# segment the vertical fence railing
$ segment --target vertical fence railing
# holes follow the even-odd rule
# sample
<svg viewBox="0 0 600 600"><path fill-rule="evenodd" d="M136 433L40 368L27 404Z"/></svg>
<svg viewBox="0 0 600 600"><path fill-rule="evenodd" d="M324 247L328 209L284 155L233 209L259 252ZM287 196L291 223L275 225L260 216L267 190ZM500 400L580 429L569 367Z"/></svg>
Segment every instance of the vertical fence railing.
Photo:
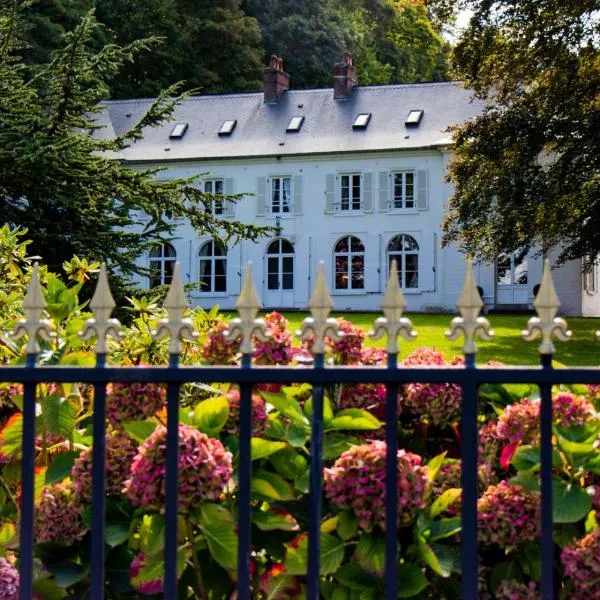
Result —
<svg viewBox="0 0 600 600"><path fill-rule="evenodd" d="M312 407L307 570L307 599L316 600L320 597L320 532L322 516L323 430L323 403L326 384L383 383L386 387L385 571L384 576L385 600L396 599L398 591L397 511L398 391L406 382L453 383L462 386L461 443L462 464L461 599L476 600L478 593L477 511L478 481L477 396L482 383L532 383L539 386L541 399L540 437L541 459L541 599L550 600L555 597L552 489L552 385L558 383L600 383L600 369L567 368L554 371L552 335L566 341L570 336L564 321L556 317L559 306L548 263L534 305L539 316L532 318L522 336L529 341L541 334L541 367L478 368L475 364L475 335L489 340L492 334L488 321L480 315L482 306L470 263L458 306L461 315L453 320L447 335L452 339L464 335L464 366L432 369L398 366L399 337L409 340L415 336L410 320L402 316L405 307L394 263L382 307L385 317L377 319L371 337L387 336L387 368L367 367L340 369L325 365L325 338L339 339L338 321L328 318L333 305L326 286L323 267L319 268L315 289L310 301L311 316L304 321L298 337L312 344L313 369L252 367L253 339L266 340L265 323L257 317L259 301L248 269L237 305L240 318L232 320L227 338L241 340L240 349L243 357L240 368L202 367L180 367L181 340L194 338L192 322L183 317L187 306L177 267L164 305L168 316L160 321L155 337L169 336L169 367L123 368L107 366L107 336L118 337L120 324L109 316L114 307L103 266L91 307L94 313L82 334L83 338L97 337L95 367L37 367L38 337L51 340L51 326L41 318L45 309L36 265L24 304L25 318L17 324L13 337L28 336L25 366L0 367L0 381L24 384L19 567L21 600L31 600L33 593L35 427L37 383L82 381L94 385L92 497L91 599L100 600L104 597L106 424L106 385L112 382L146 381L167 384L167 419L164 598L170 600L177 597L179 424L179 387L186 382L229 382L241 385L237 510L238 514L237 600L255 598L250 571L251 551L251 482L252 388L262 382L312 384Z"/></svg>

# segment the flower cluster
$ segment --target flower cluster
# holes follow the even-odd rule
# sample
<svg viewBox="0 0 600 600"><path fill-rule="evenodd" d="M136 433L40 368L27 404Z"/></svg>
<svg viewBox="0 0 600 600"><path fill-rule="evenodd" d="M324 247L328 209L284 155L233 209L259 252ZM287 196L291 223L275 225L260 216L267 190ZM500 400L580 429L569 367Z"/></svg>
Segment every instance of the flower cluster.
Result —
<svg viewBox="0 0 600 600"><path fill-rule="evenodd" d="M4 407L15 408L15 401L17 397L23 395L23 386L20 384L9 384L8 383L0 385L0 407Z"/></svg>
<svg viewBox="0 0 600 600"><path fill-rule="evenodd" d="M347 384L342 386L339 399L339 409L354 408L362 409L368 411L381 420L385 418L386 394L386 388L384 384L366 383L360 383L356 384ZM398 406L400 410L400 402Z"/></svg>
<svg viewBox="0 0 600 600"><path fill-rule="evenodd" d="M573 600L590 600L598 597L598 581L600 577L600 529L597 529L583 538L563 547L561 558L565 573L570 578L575 592L568 597Z"/></svg>
<svg viewBox="0 0 600 600"><path fill-rule="evenodd" d="M441 425L451 423L460 416L462 393L459 385L450 383L410 383L402 387L400 392L402 405L415 415L426 418L434 425ZM418 348L401 363L406 366L442 366L446 364L441 353L429 348Z"/></svg>
<svg viewBox="0 0 600 600"><path fill-rule="evenodd" d="M0 600L18 600L19 594L19 574L16 568L4 558L0 558Z"/></svg>
<svg viewBox="0 0 600 600"><path fill-rule="evenodd" d="M338 341L328 338L328 345L332 353L337 364L346 365L353 365L359 363L361 359L362 346L365 336L364 331L359 327L354 325L346 319L338 318L339 330L343 335Z"/></svg>
<svg viewBox="0 0 600 600"><path fill-rule="evenodd" d="M54 542L65 545L69 545L81 539L85 534L87 530L81 516L82 507L76 500L72 484L55 483L43 489L39 504L36 508L36 541L41 542Z"/></svg>
<svg viewBox="0 0 600 600"><path fill-rule="evenodd" d="M164 407L166 399L166 390L163 384L144 382L122 383L117 382L107 385L107 416L111 425L118 426L121 422L137 420L143 420L152 416L158 411Z"/></svg>
<svg viewBox="0 0 600 600"><path fill-rule="evenodd" d="M146 563L146 556L142 553L138 553L131 562L130 567L130 576L132 587L137 591L145 595L152 595L161 593L163 590L163 580L159 578L150 580L145 580L139 576Z"/></svg>
<svg viewBox="0 0 600 600"><path fill-rule="evenodd" d="M368 444L352 447L341 454L332 467L324 470L325 492L330 501L339 507L352 509L357 518L359 527L368 533L376 527L385 528L385 466L386 444L381 441L373 441ZM421 457L403 450L398 450L398 521L400 525L409 525L414 519L418 511L425 508L430 492L430 486L427 474L427 468L421 465Z"/></svg>
<svg viewBox="0 0 600 600"><path fill-rule="evenodd" d="M522 542L535 540L539 536L540 502L539 494L527 491L523 486L509 484L505 481L501 481L498 485L490 485L478 502L478 516L479 538L482 544L495 544L506 549L513 547Z"/></svg>
<svg viewBox="0 0 600 600"><path fill-rule="evenodd" d="M105 475L105 493L110 496L119 496L122 492L124 483L129 475L131 463L136 453L137 445L122 432L116 430L108 433L107 432L105 444L106 452ZM90 502L92 495L92 449L90 448L82 451L75 461L71 471L71 477L75 494L80 502Z"/></svg>
<svg viewBox="0 0 600 600"><path fill-rule="evenodd" d="M217 500L224 492L229 482L232 472L232 454L226 451L219 440L212 438L188 425L179 424L179 501L181 510L186 510L195 503L207 500ZM135 506L164 508L166 467L166 427L159 426L139 448L131 466L131 476L125 483L125 493Z"/></svg>
<svg viewBox="0 0 600 600"><path fill-rule="evenodd" d="M495 596L496 600L539 600L539 591L536 582L532 581L527 584L512 580L505 580L500 583L497 589Z"/></svg>
<svg viewBox="0 0 600 600"><path fill-rule="evenodd" d="M254 344L255 348L253 356L256 364L267 365L286 365L290 363L293 357L292 342L292 334L287 330L288 322L279 312L272 312L263 317L266 324L266 330L269 335L266 341L255 340Z"/></svg>
<svg viewBox="0 0 600 600"><path fill-rule="evenodd" d="M556 423L565 427L583 425L592 419L594 415L594 408L587 398L581 396L577 396L571 393L562 392L553 397L553 416Z"/></svg>
<svg viewBox="0 0 600 600"><path fill-rule="evenodd" d="M239 340L228 341L225 337L225 333L228 329L228 324L224 322L218 322L215 326L211 328L207 335L207 338L202 347L202 357L208 364L215 365L232 365L237 363L237 357L239 353L240 344Z"/></svg>
<svg viewBox="0 0 600 600"><path fill-rule="evenodd" d="M263 434L266 429L268 421L268 416L264 399L259 394L252 394L252 434L257 437ZM239 435L240 405L240 394L239 389L233 389L228 392L226 397L229 404L229 416L222 432L234 435Z"/></svg>
<svg viewBox="0 0 600 600"><path fill-rule="evenodd" d="M382 365L386 363L387 359L387 353L383 348L366 347L361 350L361 355L360 360L361 364L366 365Z"/></svg>

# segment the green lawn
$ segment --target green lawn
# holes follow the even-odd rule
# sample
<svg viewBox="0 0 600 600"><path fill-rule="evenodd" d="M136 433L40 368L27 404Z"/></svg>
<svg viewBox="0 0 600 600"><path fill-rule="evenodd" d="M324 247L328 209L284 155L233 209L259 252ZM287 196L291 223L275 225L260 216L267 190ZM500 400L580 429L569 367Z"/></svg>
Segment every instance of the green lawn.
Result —
<svg viewBox="0 0 600 600"><path fill-rule="evenodd" d="M490 359L500 360L508 364L536 364L540 361L537 349L539 342L525 342L521 337L520 333L526 326L529 317L520 315L490 315L489 319L496 335L491 342L478 341L478 362L484 362ZM567 365L600 365L600 341L595 339L595 332L600 329L600 318L568 318L568 324L573 333L573 339L566 343L556 341L557 352L555 356L556 360ZM402 342L402 356L405 356L418 346L433 347L443 352L447 358L461 353L462 341L451 342L445 338L444 333L452 319L452 315L414 313L408 315L418 333L416 340L412 342ZM366 330L371 329L374 319L381 315L376 313L339 313L333 313L334 318L343 316ZM308 313L302 312L284 312L290 323L291 330L295 332ZM385 340L372 341L367 339L367 345L384 346Z"/></svg>

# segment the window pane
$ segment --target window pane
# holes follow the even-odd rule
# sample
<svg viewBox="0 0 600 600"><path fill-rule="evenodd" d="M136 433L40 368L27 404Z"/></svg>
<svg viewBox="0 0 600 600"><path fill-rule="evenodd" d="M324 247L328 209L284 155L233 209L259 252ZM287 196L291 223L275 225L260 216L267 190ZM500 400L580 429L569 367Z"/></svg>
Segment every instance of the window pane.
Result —
<svg viewBox="0 0 600 600"><path fill-rule="evenodd" d="M279 254L280 240L276 240L272 242L271 242L267 248L266 254Z"/></svg>
<svg viewBox="0 0 600 600"><path fill-rule="evenodd" d="M293 271L293 257L283 257L282 260L282 272L285 273L292 273Z"/></svg>
<svg viewBox="0 0 600 600"><path fill-rule="evenodd" d="M201 285L200 290L202 292L212 292L212 277L211 279L212 272L212 261L204 259L205 260L200 260L200 281Z"/></svg>
<svg viewBox="0 0 600 600"><path fill-rule="evenodd" d="M271 290L278 290L279 288L278 273L273 273L275 274L269 274L268 277L268 289Z"/></svg>
<svg viewBox="0 0 600 600"><path fill-rule="evenodd" d="M361 177L358 175L354 175L353 178L352 201L352 210L360 210L361 206L360 207L361 197Z"/></svg>
<svg viewBox="0 0 600 600"><path fill-rule="evenodd" d="M350 177L347 175L343 175L341 178L341 210L349 210L350 188Z"/></svg>
<svg viewBox="0 0 600 600"><path fill-rule="evenodd" d="M291 182L290 178L282 178L282 212L289 212L291 203Z"/></svg>
<svg viewBox="0 0 600 600"><path fill-rule="evenodd" d="M515 284L524 285L528 284L528 263L525 251L517 251L514 255L514 280Z"/></svg>
<svg viewBox="0 0 600 600"><path fill-rule="evenodd" d="M418 269L418 255L411 254L407 254L405 258L406 269L410 271L417 271Z"/></svg>
<svg viewBox="0 0 600 600"><path fill-rule="evenodd" d="M280 193L281 189L280 187L281 183L281 179L277 178L273 178L272 183L272 212L277 213L275 212L280 212Z"/></svg>
<svg viewBox="0 0 600 600"><path fill-rule="evenodd" d="M225 275L221 275L219 276L215 276L215 292L226 292L226 277Z"/></svg>
<svg viewBox="0 0 600 600"><path fill-rule="evenodd" d="M396 236L389 242L388 246L388 250L389 252L398 251L402 250L401 241L401 236Z"/></svg>
<svg viewBox="0 0 600 600"><path fill-rule="evenodd" d="M213 192L213 181L211 180L206 180L204 184L204 192L210 194L214 193Z"/></svg>
<svg viewBox="0 0 600 600"><path fill-rule="evenodd" d="M167 257L176 257L176 252L174 247L170 244L166 244L163 246L164 250L164 256Z"/></svg>
<svg viewBox="0 0 600 600"><path fill-rule="evenodd" d="M221 244L215 242L214 247L214 255L217 256L226 256L227 252L227 251L226 247Z"/></svg>
<svg viewBox="0 0 600 600"><path fill-rule="evenodd" d="M364 256L352 256L352 289L364 289Z"/></svg>
<svg viewBox="0 0 600 600"><path fill-rule="evenodd" d="M214 265L215 275L218 276L225 276L226 274L226 260L222 259L217 259L214 261Z"/></svg>
<svg viewBox="0 0 600 600"><path fill-rule="evenodd" d="M212 256L213 254L212 249L213 245L213 241L209 241L202 246L199 253L201 257L205 257Z"/></svg>
<svg viewBox="0 0 600 600"><path fill-rule="evenodd" d="M336 244L335 251L338 252L348 252L349 248L349 239L348 237L344 237Z"/></svg>
<svg viewBox="0 0 600 600"><path fill-rule="evenodd" d="M171 260L164 260L164 284L170 284L172 280L175 265L175 261Z"/></svg>
<svg viewBox="0 0 600 600"><path fill-rule="evenodd" d="M284 273L282 277L282 288L285 290L292 290L294 286L293 281L293 273Z"/></svg>
<svg viewBox="0 0 600 600"><path fill-rule="evenodd" d="M289 254L293 254L294 252L294 248L292 244L288 241L286 240L281 240L281 252L284 253Z"/></svg>
<svg viewBox="0 0 600 600"><path fill-rule="evenodd" d="M406 274L406 288L418 288L418 273L416 272L411 272L407 271Z"/></svg>
<svg viewBox="0 0 600 600"><path fill-rule="evenodd" d="M506 255L500 255L497 259L497 284L502 285L511 285L511 260L510 256Z"/></svg>
<svg viewBox="0 0 600 600"><path fill-rule="evenodd" d="M157 257L161 257L162 253L162 246L155 246L150 250L149 255L152 258Z"/></svg>
<svg viewBox="0 0 600 600"><path fill-rule="evenodd" d="M336 289L347 289L349 284L348 275L348 261L347 257L341 256L337 256L335 259L335 285Z"/></svg>
<svg viewBox="0 0 600 600"><path fill-rule="evenodd" d="M416 241L413 237L408 235L403 235L404 241L404 250L409 251L415 251L419 249L419 247Z"/></svg>
<svg viewBox="0 0 600 600"><path fill-rule="evenodd" d="M149 281L149 287L152 288L161 285L161 261L151 261L149 266L150 270Z"/></svg>
<svg viewBox="0 0 600 600"><path fill-rule="evenodd" d="M362 242L357 238L355 237L351 237L351 251L365 252L364 251L364 246Z"/></svg>
<svg viewBox="0 0 600 600"><path fill-rule="evenodd" d="M279 259L275 257L269 257L267 263L267 271L269 275L274 274L278 274L279 270Z"/></svg>

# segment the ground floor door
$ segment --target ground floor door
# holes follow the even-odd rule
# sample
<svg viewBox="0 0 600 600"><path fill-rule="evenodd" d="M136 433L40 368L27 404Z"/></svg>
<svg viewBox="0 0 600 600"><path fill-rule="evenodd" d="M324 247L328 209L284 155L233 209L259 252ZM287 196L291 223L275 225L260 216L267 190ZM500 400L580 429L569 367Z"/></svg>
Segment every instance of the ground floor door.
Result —
<svg viewBox="0 0 600 600"><path fill-rule="evenodd" d="M526 306L529 302L528 269L528 261L525 251L517 251L511 254L503 254L498 257L496 261L496 306L509 306L513 305Z"/></svg>
<svg viewBox="0 0 600 600"><path fill-rule="evenodd" d="M294 247L288 240L282 239L277 239L270 243L266 250L264 270L265 278L264 306L270 308L294 308L294 292L295 276L294 272L295 262Z"/></svg>

